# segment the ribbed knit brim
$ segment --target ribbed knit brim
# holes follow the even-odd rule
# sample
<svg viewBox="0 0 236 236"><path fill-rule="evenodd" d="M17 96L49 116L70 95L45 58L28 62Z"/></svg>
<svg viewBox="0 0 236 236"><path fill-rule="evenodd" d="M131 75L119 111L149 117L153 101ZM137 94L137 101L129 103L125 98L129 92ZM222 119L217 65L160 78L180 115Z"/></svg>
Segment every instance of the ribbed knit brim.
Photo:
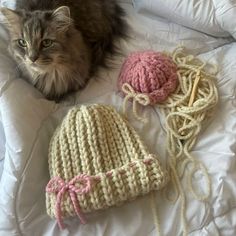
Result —
<svg viewBox="0 0 236 236"><path fill-rule="evenodd" d="M70 110L60 126L56 131L50 143L49 156L49 169L51 178L59 177L67 183L77 176L83 174L90 177L91 185L90 191L76 196L82 212L90 212L94 210L102 209L119 204L123 202L135 199L137 196L145 194L153 190L157 190L166 185L168 178L167 174L162 168L156 156L149 153L136 132L120 114L115 111L112 107L103 105L93 105L85 106L83 105ZM74 208L68 193L62 197L61 209L63 217L75 215ZM46 198L47 212L51 217L55 217L56 207L57 193L52 193L46 192Z"/></svg>

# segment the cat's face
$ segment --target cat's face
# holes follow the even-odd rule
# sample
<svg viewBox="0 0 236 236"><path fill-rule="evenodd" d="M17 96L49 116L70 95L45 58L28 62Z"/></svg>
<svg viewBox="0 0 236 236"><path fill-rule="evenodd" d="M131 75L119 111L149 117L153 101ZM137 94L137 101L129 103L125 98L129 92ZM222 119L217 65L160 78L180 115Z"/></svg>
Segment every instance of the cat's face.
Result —
<svg viewBox="0 0 236 236"><path fill-rule="evenodd" d="M46 97L51 99L58 98L67 93L79 89L85 85L90 71L90 51L85 43L81 34L74 26L72 19L70 17L70 12L68 7L62 6L53 11L34 11L30 12L20 11L14 11L7 8L0 8L6 20L5 24L9 32L10 37L9 48L11 53L18 63L18 67L22 73L23 78L25 78L43 93Z"/></svg>
<svg viewBox="0 0 236 236"><path fill-rule="evenodd" d="M61 7L53 11L49 12L36 11L31 13L22 11L17 12L4 8L1 11L5 16L7 20L7 25L10 35L11 40L10 45L11 52L18 61L25 64L25 66L36 72L45 71L53 65L57 65L68 60L66 50L66 39L67 29L70 27L71 23L69 8L65 7Z"/></svg>

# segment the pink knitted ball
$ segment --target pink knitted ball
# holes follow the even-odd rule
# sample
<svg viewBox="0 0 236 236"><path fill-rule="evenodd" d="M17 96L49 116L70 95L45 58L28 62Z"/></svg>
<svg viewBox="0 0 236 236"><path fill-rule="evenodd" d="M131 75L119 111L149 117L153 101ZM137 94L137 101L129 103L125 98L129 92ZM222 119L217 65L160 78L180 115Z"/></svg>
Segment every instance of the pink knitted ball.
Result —
<svg viewBox="0 0 236 236"><path fill-rule="evenodd" d="M122 66L119 77L118 84L119 89L121 90L123 84L127 83L133 88L135 92L148 95L151 104L161 103L161 102L165 101L170 93L174 92L178 85L177 66L170 57L160 52L148 51L142 52L135 52L130 54L126 59Z"/></svg>

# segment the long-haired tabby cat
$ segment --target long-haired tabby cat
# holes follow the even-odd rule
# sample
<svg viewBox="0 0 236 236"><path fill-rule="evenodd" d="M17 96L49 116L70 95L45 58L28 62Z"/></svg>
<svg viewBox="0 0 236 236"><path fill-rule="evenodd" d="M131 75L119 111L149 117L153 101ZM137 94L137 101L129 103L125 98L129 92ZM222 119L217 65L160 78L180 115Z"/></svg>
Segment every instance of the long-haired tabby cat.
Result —
<svg viewBox="0 0 236 236"><path fill-rule="evenodd" d="M116 37L121 37L125 36L126 24L123 17L124 13L121 7L117 4L115 0L17 0L16 5L16 10L12 10L5 8L0 9L6 20L4 23L9 32L10 38L9 47L9 51L16 61L24 77L26 78L49 99L57 99L69 92L77 90L85 85L87 80L99 65L104 65L107 54L112 54L115 50L114 41Z"/></svg>

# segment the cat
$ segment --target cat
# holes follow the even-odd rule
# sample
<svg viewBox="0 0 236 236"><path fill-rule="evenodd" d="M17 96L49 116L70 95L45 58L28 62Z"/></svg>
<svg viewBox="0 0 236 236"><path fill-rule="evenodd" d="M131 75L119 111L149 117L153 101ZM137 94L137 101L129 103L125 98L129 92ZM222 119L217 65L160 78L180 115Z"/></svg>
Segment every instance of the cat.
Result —
<svg viewBox="0 0 236 236"><path fill-rule="evenodd" d="M125 13L115 0L17 0L15 10L4 8L0 8L1 13L5 16L4 26L7 28L10 37L9 48L10 53L16 61L23 76L39 90L43 93L46 98L55 100L59 99L68 93L83 88L99 66L106 65L106 58L117 51L114 42L116 38L126 37L127 24L124 19Z"/></svg>

